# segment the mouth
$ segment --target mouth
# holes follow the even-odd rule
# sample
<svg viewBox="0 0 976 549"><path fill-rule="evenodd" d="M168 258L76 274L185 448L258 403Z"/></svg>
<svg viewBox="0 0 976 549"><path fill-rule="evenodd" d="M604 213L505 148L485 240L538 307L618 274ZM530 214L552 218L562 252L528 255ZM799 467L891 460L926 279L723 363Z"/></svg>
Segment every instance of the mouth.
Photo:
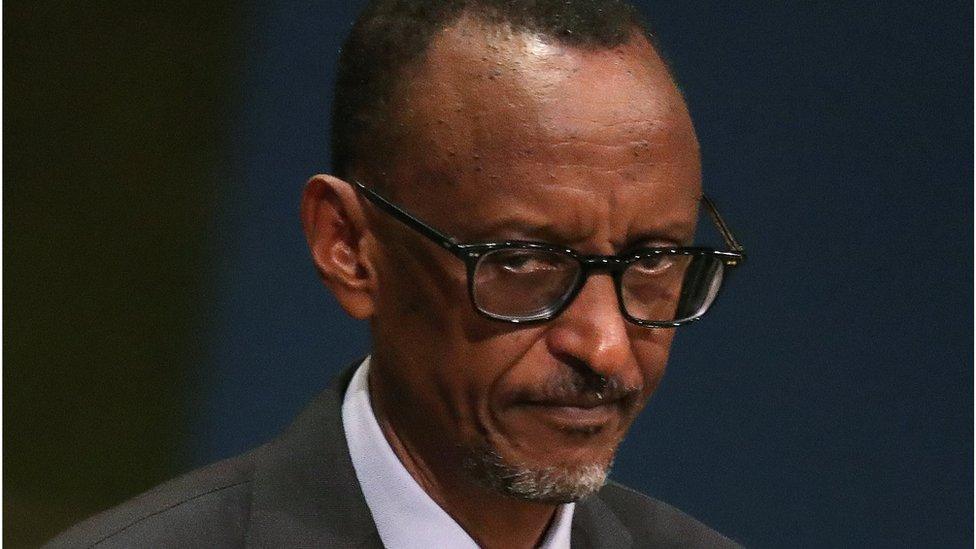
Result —
<svg viewBox="0 0 976 549"><path fill-rule="evenodd" d="M609 400L596 396L587 396L582 398L532 401L521 403L518 407L532 417L551 428L564 433L582 435L590 435L595 434L616 423L623 416L624 404L622 399Z"/></svg>
<svg viewBox="0 0 976 549"><path fill-rule="evenodd" d="M551 424L559 430L567 432L577 432L581 434L594 434L613 421L619 414L618 409L607 405L590 407L542 405L532 406L534 412L542 416Z"/></svg>
<svg viewBox="0 0 976 549"><path fill-rule="evenodd" d="M615 377L598 384L572 378L554 380L530 388L526 387L510 394L506 404L499 409L506 410L504 424L511 434L527 444L549 448L551 452L558 448L573 452L605 447L612 441L618 441L639 409L641 391L638 385L625 383Z"/></svg>

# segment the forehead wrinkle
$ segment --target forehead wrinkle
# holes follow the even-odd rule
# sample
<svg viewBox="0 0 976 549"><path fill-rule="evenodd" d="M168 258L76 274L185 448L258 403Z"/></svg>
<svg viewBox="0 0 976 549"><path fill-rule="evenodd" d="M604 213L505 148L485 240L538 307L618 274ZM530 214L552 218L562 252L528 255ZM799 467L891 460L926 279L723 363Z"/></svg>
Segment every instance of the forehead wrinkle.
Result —
<svg viewBox="0 0 976 549"><path fill-rule="evenodd" d="M426 148L435 147L446 153L462 154L468 150L489 150L503 142L524 142L541 133L560 132L575 119L582 126L593 123L598 129L622 125L646 125L649 118L653 126L671 126L663 115L680 96L653 49L648 44L638 42L611 50L585 51L547 42L540 37L481 22L463 19L439 34L432 43L425 62L409 80L409 86L400 97L433 98L437 101L407 101L401 105L407 127L414 127L428 143ZM615 117L604 116L605 109L590 119L575 116L577 92L585 92L585 86L575 86L569 94L562 88L586 76L585 66L602 67L602 73L630 85L675 88L665 101L654 100L660 93L646 94L648 101L636 106L615 99L616 93L601 93L599 103L619 106ZM590 133L585 126L566 130L569 139ZM499 127L510 133L507 140L498 140ZM457 40L476 47L457 47ZM603 85L612 92L618 86Z"/></svg>
<svg viewBox="0 0 976 549"><path fill-rule="evenodd" d="M443 31L431 45L426 59L398 96L398 124L409 145L407 154L392 165L403 174L399 181L447 181L457 183L447 192L422 192L404 205L417 205L416 212L447 229L465 224L473 227L498 211L504 200L484 200L486 188L497 194L506 182L524 185L527 173L541 192L548 188L584 187L596 179L657 194L656 189L694 193L699 183L697 156L690 158L681 147L697 150L697 142L680 94L651 46L639 44L605 51L583 51L546 43L537 37L494 28L458 25ZM574 207L575 212L552 211L552 198L541 199L542 211L563 216L561 223L577 224L581 232L594 233L596 222L582 218L606 218L605 209L620 213L639 204L622 203L621 198L591 200L597 207ZM609 73L627 89L603 95L608 83L599 80ZM589 89L592 96L598 88L601 104L581 102L580 95ZM508 207L520 206L519 201L528 197L514 188ZM643 101L625 101L629 97L641 97ZM485 211L490 203L495 211Z"/></svg>

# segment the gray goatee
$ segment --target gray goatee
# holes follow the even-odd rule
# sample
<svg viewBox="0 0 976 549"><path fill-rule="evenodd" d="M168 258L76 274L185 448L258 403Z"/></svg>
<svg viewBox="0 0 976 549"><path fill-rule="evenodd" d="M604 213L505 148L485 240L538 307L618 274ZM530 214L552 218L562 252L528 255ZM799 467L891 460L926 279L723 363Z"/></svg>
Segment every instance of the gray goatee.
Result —
<svg viewBox="0 0 976 549"><path fill-rule="evenodd" d="M509 463L492 449L484 448L465 460L464 466L480 484L504 494L526 500L547 503L566 503L579 500L596 492L605 484L611 464L590 464L568 467L555 465L540 467Z"/></svg>

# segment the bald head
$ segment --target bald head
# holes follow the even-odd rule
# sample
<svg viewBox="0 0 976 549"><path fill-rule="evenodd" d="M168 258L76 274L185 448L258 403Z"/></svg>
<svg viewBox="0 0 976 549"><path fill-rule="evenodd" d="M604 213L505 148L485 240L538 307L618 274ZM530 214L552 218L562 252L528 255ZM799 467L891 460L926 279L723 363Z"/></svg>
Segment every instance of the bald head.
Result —
<svg viewBox="0 0 976 549"><path fill-rule="evenodd" d="M395 112L392 106L398 99L405 81L428 61L432 42L462 19L475 20L536 37L546 42L586 50L610 49L630 41L636 36L651 37L633 6L618 0L535 0L527 2L511 2L507 0L373 0L361 14L343 48L339 64L332 120L332 161L335 175L347 178L357 169L381 167L394 150L388 139Z"/></svg>
<svg viewBox="0 0 976 549"><path fill-rule="evenodd" d="M618 170L625 179L637 179L639 170L658 169L680 157L686 165L670 167L694 172L698 167L697 142L685 104L663 61L648 41L639 33L613 48L584 48L564 44L539 34L465 15L435 36L422 64L407 70L392 106L391 142L396 153L385 160L386 183L419 180L451 182L473 179L491 182L500 178L500 167L509 170L514 165L546 162L554 166L579 165L577 156L591 146L603 147L605 154L589 160L592 169Z"/></svg>

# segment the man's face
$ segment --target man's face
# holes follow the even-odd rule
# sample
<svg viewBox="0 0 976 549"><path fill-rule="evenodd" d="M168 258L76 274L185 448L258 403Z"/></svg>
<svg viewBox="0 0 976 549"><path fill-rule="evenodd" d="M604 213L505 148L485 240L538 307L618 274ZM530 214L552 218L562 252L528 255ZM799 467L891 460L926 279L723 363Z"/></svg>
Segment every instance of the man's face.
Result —
<svg viewBox="0 0 976 549"><path fill-rule="evenodd" d="M685 106L662 61L641 36L617 48L588 51L464 19L435 38L423 66L411 72L397 99L397 154L385 171L389 194L407 210L463 243L517 239L556 243L586 254L617 254L642 245L681 245L691 241L701 186L697 140ZM375 263L380 283L373 325L377 368L371 381L396 432L431 461L440 460L457 471L464 462L483 476L521 475L527 486L501 488L524 497L553 501L577 498L599 485L623 435L662 377L674 331L631 326L620 314L612 278L607 273L595 273L562 315L546 323L522 326L490 320L477 313L469 301L464 263L395 221L371 209L370 223L379 246Z"/></svg>

